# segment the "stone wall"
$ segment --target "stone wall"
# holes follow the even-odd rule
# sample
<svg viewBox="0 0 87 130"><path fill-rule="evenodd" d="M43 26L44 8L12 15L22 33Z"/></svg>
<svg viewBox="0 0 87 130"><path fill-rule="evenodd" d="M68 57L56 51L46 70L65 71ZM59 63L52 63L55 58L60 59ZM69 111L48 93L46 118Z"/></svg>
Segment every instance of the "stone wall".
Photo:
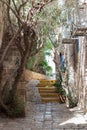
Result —
<svg viewBox="0 0 87 130"><path fill-rule="evenodd" d="M69 72L69 83L68 85L71 90L71 88L74 89L75 94L74 92L74 94L77 96L78 100L78 107L85 110L87 109L87 88L86 90L87 84L86 72L87 64L86 66L87 56L86 57L87 51L86 53L87 49L86 48L87 40L85 36L83 37L78 37L79 41L79 51L76 51L75 49L75 45L71 44L73 45L65 45L66 50L65 55L66 53L65 57L67 60L67 64Z"/></svg>
<svg viewBox="0 0 87 130"><path fill-rule="evenodd" d="M35 80L44 79L48 78L44 75L39 73L37 73L29 70L25 70L24 73L24 77L26 81Z"/></svg>

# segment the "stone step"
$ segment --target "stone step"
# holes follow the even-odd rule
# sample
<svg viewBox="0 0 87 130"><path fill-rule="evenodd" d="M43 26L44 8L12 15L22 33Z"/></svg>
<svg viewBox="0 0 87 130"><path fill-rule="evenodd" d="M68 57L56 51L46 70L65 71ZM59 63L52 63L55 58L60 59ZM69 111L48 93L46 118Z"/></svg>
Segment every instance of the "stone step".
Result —
<svg viewBox="0 0 87 130"><path fill-rule="evenodd" d="M59 102L59 98L57 97L49 97L51 98L47 97L42 97L42 102Z"/></svg>
<svg viewBox="0 0 87 130"><path fill-rule="evenodd" d="M55 88L54 90L50 89L52 90L49 89L45 89L47 90L39 90L39 93L56 93L56 92Z"/></svg>
<svg viewBox="0 0 87 130"><path fill-rule="evenodd" d="M42 100L42 102L59 102L59 95L57 91L56 87L53 86L55 82L55 80L40 80L40 82L37 86Z"/></svg>
<svg viewBox="0 0 87 130"><path fill-rule="evenodd" d="M49 86L53 86L55 84L51 83L40 83L36 86L39 87Z"/></svg>
<svg viewBox="0 0 87 130"><path fill-rule="evenodd" d="M43 86L44 84L44 86L47 85L51 85L55 84L56 81L54 80L48 80L44 79L39 81L41 82L37 85L39 86Z"/></svg>
<svg viewBox="0 0 87 130"><path fill-rule="evenodd" d="M53 87L49 86L51 87L46 86L44 87L38 87L39 90L56 90L56 88L52 86Z"/></svg>
<svg viewBox="0 0 87 130"><path fill-rule="evenodd" d="M60 95L57 93L40 93L40 96L43 97L58 97Z"/></svg>
<svg viewBox="0 0 87 130"><path fill-rule="evenodd" d="M39 83L53 83L53 84L57 81L55 80L48 80L44 79L39 81L41 82Z"/></svg>

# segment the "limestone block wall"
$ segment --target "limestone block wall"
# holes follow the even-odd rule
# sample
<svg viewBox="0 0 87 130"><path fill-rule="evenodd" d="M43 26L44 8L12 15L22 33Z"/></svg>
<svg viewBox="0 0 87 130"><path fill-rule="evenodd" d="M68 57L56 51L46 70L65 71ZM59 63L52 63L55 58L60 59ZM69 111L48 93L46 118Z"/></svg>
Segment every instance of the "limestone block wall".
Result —
<svg viewBox="0 0 87 130"><path fill-rule="evenodd" d="M33 72L29 70L26 69L24 72L24 77L26 81L35 80L44 79L48 78L44 75L39 73Z"/></svg>

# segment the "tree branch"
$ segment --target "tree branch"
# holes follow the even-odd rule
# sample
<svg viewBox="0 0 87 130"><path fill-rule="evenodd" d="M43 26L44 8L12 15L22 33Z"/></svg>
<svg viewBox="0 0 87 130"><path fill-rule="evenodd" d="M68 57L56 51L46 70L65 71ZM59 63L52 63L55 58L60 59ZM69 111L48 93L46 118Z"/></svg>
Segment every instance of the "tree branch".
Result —
<svg viewBox="0 0 87 130"><path fill-rule="evenodd" d="M14 34L13 31L12 23L10 17L10 8L8 6L7 9L8 21L9 21L12 32L12 34ZM10 0L9 1L8 0L9 6L11 1Z"/></svg>
<svg viewBox="0 0 87 130"><path fill-rule="evenodd" d="M20 18L20 14L18 10L14 0L12 0L14 6L17 14ZM18 18L18 24L20 29L21 24L20 26L20 22Z"/></svg>
<svg viewBox="0 0 87 130"><path fill-rule="evenodd" d="M29 0L27 0L21 4L18 9L18 12L20 12L21 8L25 6L28 1Z"/></svg>
<svg viewBox="0 0 87 130"><path fill-rule="evenodd" d="M39 2L35 5L32 4L32 8L29 10L26 18L27 20L25 21L32 20L32 18L36 13L41 12L44 6L49 3L53 1L54 0L45 0L41 2ZM30 17L30 18L29 19L29 17Z"/></svg>
<svg viewBox="0 0 87 130"><path fill-rule="evenodd" d="M6 5L6 6L10 8L13 13L23 26L24 23L23 22L15 11L8 3L3 0L0 0L0 1Z"/></svg>
<svg viewBox="0 0 87 130"><path fill-rule="evenodd" d="M8 50L9 50L10 46L14 43L14 41L19 33L20 33L23 27L22 25L21 28L17 30L17 31L11 40L8 45L5 49L1 58L0 63L1 64L2 64L4 60Z"/></svg>
<svg viewBox="0 0 87 130"><path fill-rule="evenodd" d="M12 0L14 6L17 13L18 13L18 10L14 0Z"/></svg>
<svg viewBox="0 0 87 130"><path fill-rule="evenodd" d="M21 40L20 36L17 40L17 43L15 40L15 43L21 55L21 57L24 56L24 51L25 51L21 44Z"/></svg>
<svg viewBox="0 0 87 130"><path fill-rule="evenodd" d="M30 55L31 57L35 55L42 49L43 45L36 50L35 51L34 53L33 51Z"/></svg>

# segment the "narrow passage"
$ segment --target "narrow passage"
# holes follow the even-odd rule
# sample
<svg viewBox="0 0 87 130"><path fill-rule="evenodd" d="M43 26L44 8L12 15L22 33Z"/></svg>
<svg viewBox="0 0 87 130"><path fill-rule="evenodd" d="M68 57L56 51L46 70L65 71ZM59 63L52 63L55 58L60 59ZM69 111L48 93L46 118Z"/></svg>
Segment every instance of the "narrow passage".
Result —
<svg viewBox="0 0 87 130"><path fill-rule="evenodd" d="M33 101L32 102L28 100L27 100L26 109L26 117L24 118L10 119L5 117L0 117L0 130L87 130L87 121L86 114L84 117L84 115L81 111L77 111L76 108L72 109L67 108L65 104L60 104L56 102L50 103L45 103ZM34 82L36 86L36 84L35 81L28 84L27 89L33 87L34 87ZM28 99L28 97L26 98Z"/></svg>

